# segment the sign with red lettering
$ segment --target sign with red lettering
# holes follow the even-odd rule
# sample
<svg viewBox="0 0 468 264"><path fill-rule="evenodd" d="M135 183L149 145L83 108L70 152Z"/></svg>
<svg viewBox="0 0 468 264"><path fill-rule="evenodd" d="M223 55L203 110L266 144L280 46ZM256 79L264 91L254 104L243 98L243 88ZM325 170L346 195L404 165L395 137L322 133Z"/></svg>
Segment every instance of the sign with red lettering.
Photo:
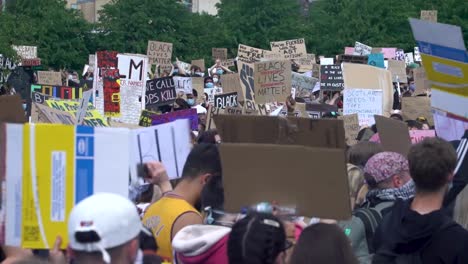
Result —
<svg viewBox="0 0 468 264"><path fill-rule="evenodd" d="M291 95L291 81L292 77L291 72L291 62L288 60L272 60L274 61L259 62L254 64L254 86L255 102L258 104L263 104L271 102L284 102L289 95Z"/></svg>
<svg viewBox="0 0 468 264"><path fill-rule="evenodd" d="M116 117L120 116L120 85L118 82L120 77L118 69L103 69L102 72L103 80L104 102L104 110L105 116Z"/></svg>
<svg viewBox="0 0 468 264"><path fill-rule="evenodd" d="M425 138L429 138L436 137L435 130L411 130L409 131L411 142L414 144L418 143L425 139Z"/></svg>

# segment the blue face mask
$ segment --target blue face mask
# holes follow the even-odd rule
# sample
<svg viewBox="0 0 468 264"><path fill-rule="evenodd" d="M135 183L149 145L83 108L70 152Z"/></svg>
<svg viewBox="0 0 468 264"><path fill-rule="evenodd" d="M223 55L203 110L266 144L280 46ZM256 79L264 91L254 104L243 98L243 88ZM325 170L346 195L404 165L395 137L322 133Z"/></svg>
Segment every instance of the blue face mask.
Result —
<svg viewBox="0 0 468 264"><path fill-rule="evenodd" d="M188 100L187 98L187 103L191 106L193 106L195 104L195 100L193 98L189 98Z"/></svg>
<svg viewBox="0 0 468 264"><path fill-rule="evenodd" d="M26 110L27 108L27 104L22 104L23 110Z"/></svg>
<svg viewBox="0 0 468 264"><path fill-rule="evenodd" d="M178 69L174 69L173 71L173 75L175 75L179 73Z"/></svg>
<svg viewBox="0 0 468 264"><path fill-rule="evenodd" d="M208 83L206 83L205 86L207 88L213 88L214 86L214 84L210 82Z"/></svg>
<svg viewBox="0 0 468 264"><path fill-rule="evenodd" d="M217 72L218 75L221 75L225 72L221 69L218 69Z"/></svg>

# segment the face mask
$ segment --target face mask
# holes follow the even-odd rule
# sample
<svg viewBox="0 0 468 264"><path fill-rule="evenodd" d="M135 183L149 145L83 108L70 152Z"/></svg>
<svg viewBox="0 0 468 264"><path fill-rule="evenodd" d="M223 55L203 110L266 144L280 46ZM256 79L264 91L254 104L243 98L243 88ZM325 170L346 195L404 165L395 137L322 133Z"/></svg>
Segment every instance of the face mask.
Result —
<svg viewBox="0 0 468 264"><path fill-rule="evenodd" d="M204 76L204 73L200 72L196 72L195 75L202 77Z"/></svg>
<svg viewBox="0 0 468 264"><path fill-rule="evenodd" d="M191 106L193 106L195 104L195 100L193 98L189 98L188 100L187 98L187 103Z"/></svg>
<svg viewBox="0 0 468 264"><path fill-rule="evenodd" d="M410 90L413 91L415 90L415 85L414 84L410 84L409 87Z"/></svg>
<svg viewBox="0 0 468 264"><path fill-rule="evenodd" d="M213 88L214 86L214 84L210 82L208 83L206 83L205 86L207 88Z"/></svg>
<svg viewBox="0 0 468 264"><path fill-rule="evenodd" d="M174 76L175 75L179 73L178 69L175 69L173 72Z"/></svg>
<svg viewBox="0 0 468 264"><path fill-rule="evenodd" d="M218 69L217 72L218 75L221 75L225 72L221 69Z"/></svg>
<svg viewBox="0 0 468 264"><path fill-rule="evenodd" d="M68 75L68 79L71 80L73 79L73 76L72 75Z"/></svg>
<svg viewBox="0 0 468 264"><path fill-rule="evenodd" d="M218 83L219 79L217 78L213 78L214 83Z"/></svg>
<svg viewBox="0 0 468 264"><path fill-rule="evenodd" d="M27 106L27 104L22 104L23 110L26 110Z"/></svg>

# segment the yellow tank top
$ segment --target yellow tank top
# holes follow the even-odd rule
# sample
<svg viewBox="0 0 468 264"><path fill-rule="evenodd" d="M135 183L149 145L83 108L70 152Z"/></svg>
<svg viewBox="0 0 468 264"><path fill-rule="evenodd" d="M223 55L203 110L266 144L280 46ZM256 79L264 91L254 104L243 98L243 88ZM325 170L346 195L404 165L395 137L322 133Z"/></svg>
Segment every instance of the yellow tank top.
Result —
<svg viewBox="0 0 468 264"><path fill-rule="evenodd" d="M158 246L158 255L164 259L173 262L172 239L172 230L175 222L183 213L192 212L199 214L199 212L183 199L177 195L169 193L148 208L143 218L143 225L152 231Z"/></svg>

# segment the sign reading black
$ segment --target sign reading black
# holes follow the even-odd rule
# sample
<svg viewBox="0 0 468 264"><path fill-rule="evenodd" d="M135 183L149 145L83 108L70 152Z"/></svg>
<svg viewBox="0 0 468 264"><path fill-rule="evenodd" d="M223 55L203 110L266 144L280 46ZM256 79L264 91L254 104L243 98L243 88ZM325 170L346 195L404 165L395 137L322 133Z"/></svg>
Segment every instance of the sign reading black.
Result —
<svg viewBox="0 0 468 264"><path fill-rule="evenodd" d="M147 106L157 106L170 104L174 102L176 98L176 92L175 85L174 81L172 77L165 77L163 78L159 78L147 81L146 83L145 104Z"/></svg>
<svg viewBox="0 0 468 264"><path fill-rule="evenodd" d="M321 77L320 86L321 90L325 90L340 91L344 89L344 84L341 66L339 65L322 65L320 71L321 69Z"/></svg>
<svg viewBox="0 0 468 264"><path fill-rule="evenodd" d="M214 96L214 107L217 108L225 109L227 107L238 107L237 92L231 92L233 93L229 93L219 94Z"/></svg>

